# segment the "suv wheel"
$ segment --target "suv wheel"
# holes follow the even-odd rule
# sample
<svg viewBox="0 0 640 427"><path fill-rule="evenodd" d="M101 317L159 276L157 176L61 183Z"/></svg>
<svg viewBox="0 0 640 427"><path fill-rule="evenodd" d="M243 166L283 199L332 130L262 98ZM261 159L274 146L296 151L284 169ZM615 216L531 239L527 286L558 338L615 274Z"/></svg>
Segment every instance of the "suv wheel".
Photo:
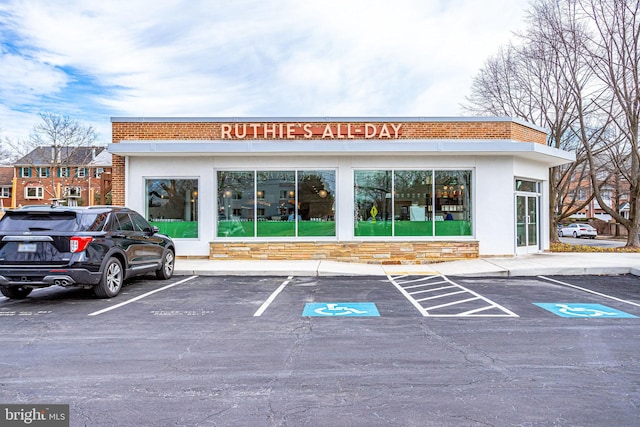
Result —
<svg viewBox="0 0 640 427"><path fill-rule="evenodd" d="M162 264L160 269L156 271L156 277L161 280L167 280L173 276L175 256L173 251L169 249L169 250L165 251L163 255L163 259Z"/></svg>
<svg viewBox="0 0 640 427"><path fill-rule="evenodd" d="M23 299L27 297L31 292L33 288L26 288L21 286L19 287L1 287L0 292L6 297L13 299Z"/></svg>
<svg viewBox="0 0 640 427"><path fill-rule="evenodd" d="M116 296L119 292L121 290L124 278L123 270L120 261L113 257L108 259L108 260L103 271L101 280L93 289L96 296L100 298L110 298Z"/></svg>

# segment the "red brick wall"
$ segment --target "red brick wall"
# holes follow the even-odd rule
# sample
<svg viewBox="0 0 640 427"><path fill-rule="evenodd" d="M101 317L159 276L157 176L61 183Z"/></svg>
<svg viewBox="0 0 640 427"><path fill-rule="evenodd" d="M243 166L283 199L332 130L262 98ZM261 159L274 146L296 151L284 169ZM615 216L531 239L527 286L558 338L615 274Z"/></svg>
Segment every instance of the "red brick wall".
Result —
<svg viewBox="0 0 640 427"><path fill-rule="evenodd" d="M501 139L535 143L546 145L546 133L511 121L426 121L424 122L388 122L393 124L402 123L401 136L397 139L475 139L482 140ZM130 122L112 122L112 143L118 143L124 140L220 140L222 135L222 126L227 123L201 121L197 122L153 122L134 121ZM113 176L112 199L114 205L121 205L125 203L124 158L113 155ZM345 125L357 122L334 122L328 123L314 122L313 126L338 125ZM300 134L292 138L303 140L304 136ZM383 139L392 145L394 139ZM259 123L248 120L245 123ZM363 124L368 122L363 121L356 124ZM375 124L383 124L378 120ZM290 122L298 124L306 122ZM274 121L267 124L273 125Z"/></svg>
<svg viewBox="0 0 640 427"><path fill-rule="evenodd" d="M518 141L546 144L546 134L539 131L514 122L462 122L402 122L402 135L397 139L508 139ZM123 140L216 140L221 139L223 123L209 122L112 122L112 139L115 144ZM347 125L347 122L341 123L331 122L330 125ZM305 139L303 135L297 135L292 139ZM327 123L314 123L314 125L323 126Z"/></svg>
<svg viewBox="0 0 640 427"><path fill-rule="evenodd" d="M116 206L125 206L125 158L114 154L112 157L112 204Z"/></svg>
<svg viewBox="0 0 640 427"><path fill-rule="evenodd" d="M100 178L93 177L94 169L90 169L91 178L85 177L81 178L73 177L65 178L55 177L17 177L15 190L16 198L16 207L21 206L45 204L50 204L54 196L59 183L62 191L64 191L64 187L81 187L81 197L78 203L84 206L90 205L90 189L97 194L100 192L101 182ZM25 187L42 187L44 194L42 199L29 199L25 198ZM7 203L11 204L11 199L4 199L5 207L8 207ZM35 174L35 167L33 167L31 172ZM95 201L91 201L91 205L96 205ZM19 173L16 169L16 177ZM106 172L111 169L105 168Z"/></svg>

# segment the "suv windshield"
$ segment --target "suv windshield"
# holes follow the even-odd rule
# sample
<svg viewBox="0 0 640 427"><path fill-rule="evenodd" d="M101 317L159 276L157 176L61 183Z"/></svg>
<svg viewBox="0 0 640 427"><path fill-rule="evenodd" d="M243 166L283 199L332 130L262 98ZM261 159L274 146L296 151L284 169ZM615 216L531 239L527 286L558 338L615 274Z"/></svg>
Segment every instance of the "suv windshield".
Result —
<svg viewBox="0 0 640 427"><path fill-rule="evenodd" d="M83 231L99 231L103 229L107 217L107 213L90 213L82 214L74 212L21 212L13 211L6 214L0 222L0 232L50 231L68 232Z"/></svg>

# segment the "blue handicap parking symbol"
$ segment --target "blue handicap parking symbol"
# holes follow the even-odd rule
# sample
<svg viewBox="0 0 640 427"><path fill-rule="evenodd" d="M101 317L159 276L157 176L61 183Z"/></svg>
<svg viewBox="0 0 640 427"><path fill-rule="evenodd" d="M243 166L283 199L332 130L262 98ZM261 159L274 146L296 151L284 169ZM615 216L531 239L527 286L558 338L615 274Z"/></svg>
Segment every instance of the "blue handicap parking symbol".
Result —
<svg viewBox="0 0 640 427"><path fill-rule="evenodd" d="M569 303L534 303L534 304L559 316L570 318L636 318L636 316L599 304Z"/></svg>
<svg viewBox="0 0 640 427"><path fill-rule="evenodd" d="M361 317L370 316L380 316L376 306L374 303L344 303L307 303L303 311L302 316L332 317L333 316L343 317L350 316L357 316Z"/></svg>

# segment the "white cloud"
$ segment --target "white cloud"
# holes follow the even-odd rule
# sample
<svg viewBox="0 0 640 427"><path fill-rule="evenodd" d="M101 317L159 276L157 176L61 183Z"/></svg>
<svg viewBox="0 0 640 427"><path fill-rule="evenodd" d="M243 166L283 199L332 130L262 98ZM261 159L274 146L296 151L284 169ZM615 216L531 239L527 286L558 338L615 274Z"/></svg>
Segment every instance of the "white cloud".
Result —
<svg viewBox="0 0 640 427"><path fill-rule="evenodd" d="M26 57L10 53L2 53L0 56L0 97L6 105L14 106L27 103L37 102L40 97L52 95L59 91L60 87L66 85L68 78L64 73L56 69L45 63L38 62Z"/></svg>
<svg viewBox="0 0 640 427"><path fill-rule="evenodd" d="M0 104L0 137L3 139L7 137L13 140L26 140L33 126L39 118L36 114L27 113L11 109L10 107Z"/></svg>
<svg viewBox="0 0 640 427"><path fill-rule="evenodd" d="M3 52L0 58L0 78L17 74L19 78L0 83L6 108L22 102L37 110L39 97L56 96L64 109L77 113L93 107L87 118L107 117L107 123L92 122L96 128L109 128L108 116L196 116L255 115L259 116L418 115L457 115L473 76L500 44L507 43L513 30L520 28L528 0L451 0L399 0L392 2L379 0L233 1L80 0L23 2L18 0L0 5L0 12L11 17L2 26L17 36L13 42L17 52ZM92 90L85 85L96 85L100 90ZM51 108L50 100L41 107Z"/></svg>

